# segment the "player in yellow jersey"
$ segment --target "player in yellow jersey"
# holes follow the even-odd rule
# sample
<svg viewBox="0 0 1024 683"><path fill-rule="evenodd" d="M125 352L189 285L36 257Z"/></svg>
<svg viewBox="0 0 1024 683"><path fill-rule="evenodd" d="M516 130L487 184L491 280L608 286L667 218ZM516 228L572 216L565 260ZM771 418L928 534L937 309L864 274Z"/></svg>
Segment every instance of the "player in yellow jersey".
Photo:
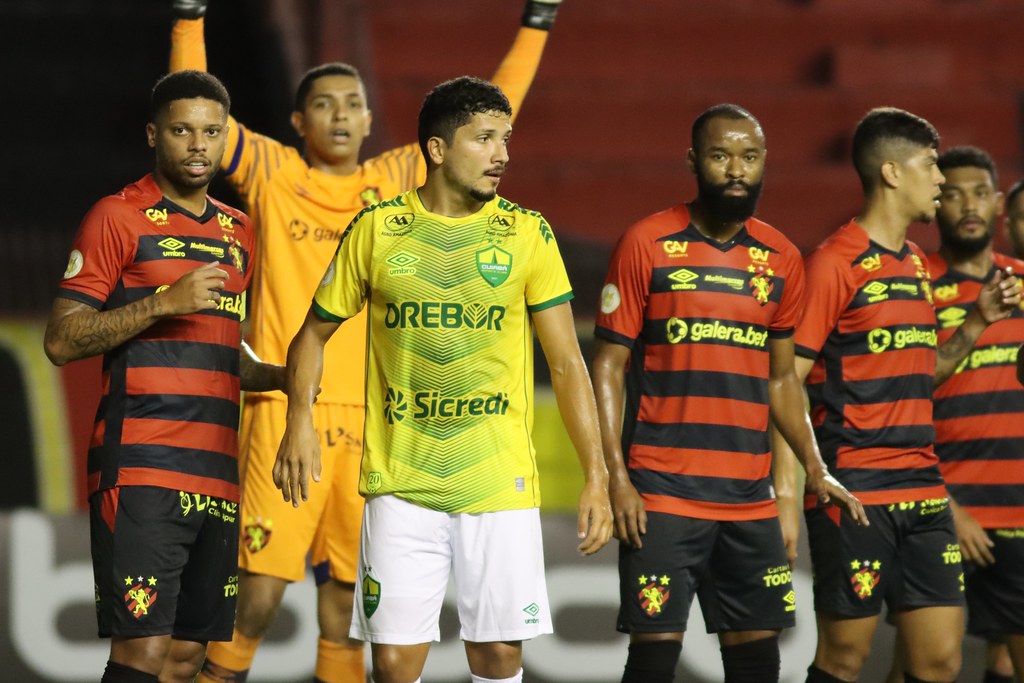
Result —
<svg viewBox="0 0 1024 683"><path fill-rule="evenodd" d="M273 474L287 501L307 500L321 471L321 448L313 421L313 398L324 368L324 347L341 323L368 309L367 413L360 491L366 498L360 547L359 580L351 636L371 642L375 683L409 683L419 679L431 642L439 638L438 619L449 576L454 576L462 632L473 682L514 683L522 680L522 640L551 631L541 546L536 458L531 439L533 404L533 329L548 361L558 404L587 479L579 503L578 528L581 553L595 553L611 536L611 515L593 391L577 342L569 302L573 294L551 228L541 216L495 195L506 166L511 107L499 89L486 81L464 77L438 85L427 97L420 112L418 138L428 169L424 186L361 211L347 229L288 353L288 424Z"/></svg>
<svg viewBox="0 0 1024 683"><path fill-rule="evenodd" d="M200 682L241 680L250 666L259 643L274 617L288 582L304 579L307 553L311 551L318 588L319 639L316 677L320 682L360 681L365 678L362 643L348 638L362 502L356 489L362 442L364 392L362 376L365 353L365 318L349 323L327 349L325 378L315 411L315 422L324 455L323 484L312 493L310 501L298 512L282 502L269 473L284 429L285 400L282 394L246 398L241 429L242 504L238 612L233 641L210 647ZM249 342L262 359L284 361L287 345L303 321L304 307L294 303L310 297L344 227L361 208L416 186L425 178L425 166L414 143L360 163L359 152L372 124L364 87L357 70L346 64L324 64L309 71L298 86L292 124L305 143L301 151L254 132L231 118L223 166L225 178L238 190L260 236L252 288ZM536 71L558 3L527 2L522 29L494 78L509 91L518 108ZM203 18L206 0L174 0L179 18L172 32L171 69L206 69Z"/></svg>

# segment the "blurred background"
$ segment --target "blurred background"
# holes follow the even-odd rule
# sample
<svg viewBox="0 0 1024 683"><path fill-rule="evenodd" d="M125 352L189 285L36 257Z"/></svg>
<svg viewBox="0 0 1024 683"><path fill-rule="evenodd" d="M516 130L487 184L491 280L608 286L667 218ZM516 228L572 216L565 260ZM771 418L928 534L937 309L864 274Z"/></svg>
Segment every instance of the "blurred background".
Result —
<svg viewBox="0 0 1024 683"><path fill-rule="evenodd" d="M872 106L893 105L911 110L935 123L946 145L976 144L996 158L1004 190L1021 174L1024 98L1024 2L1006 0L565 0L516 128L501 194L545 214L556 230L577 296L574 306L585 355L608 254L619 234L635 220L692 197L696 187L684 164L692 119L711 103L734 102L751 110L765 126L769 150L765 189L758 213L806 251L859 210L859 186L847 158L854 123ZM160 0L0 0L0 74L8 123L0 128L5 162L0 168L0 387L4 476L0 478L0 656L7 681L95 681L106 655L106 643L95 640L84 499L85 446L99 394L97 361L52 368L41 351L42 328L79 221L92 202L150 171L153 158L144 138L149 88L167 70L171 3ZM311 65L342 59L362 71L374 114L374 131L363 150L364 158L414 140L418 104L430 86L456 75L492 76L517 31L521 0L211 0L205 26L209 66L233 94L233 115L255 130L298 145L288 121L297 78ZM625 657L624 640L613 632L616 585L613 547L584 562L574 552L571 512L580 478L550 395L542 389L537 427L552 596L558 635L527 645L526 668L532 682L616 681ZM253 668L252 681L310 680L315 642L313 590L309 582L289 589L281 618ZM783 640L784 680L801 682L815 644L806 551L796 574L801 626ZM689 682L721 680L716 642L704 636L696 607L680 670ZM431 656L425 681L466 680L464 659L447 611L444 643ZM893 633L883 627L866 681L881 680ZM913 226L910 237L929 250L937 244L932 226ZM216 180L212 194L230 203L238 203L227 184ZM965 673L977 665L978 647L968 646ZM998 235L996 249L1008 250L1004 234Z"/></svg>

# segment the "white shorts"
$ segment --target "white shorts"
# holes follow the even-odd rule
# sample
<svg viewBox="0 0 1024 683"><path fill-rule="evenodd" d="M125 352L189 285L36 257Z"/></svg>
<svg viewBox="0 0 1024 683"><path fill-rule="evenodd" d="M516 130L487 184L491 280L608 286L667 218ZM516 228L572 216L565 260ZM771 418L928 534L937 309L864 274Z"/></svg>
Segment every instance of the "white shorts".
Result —
<svg viewBox="0 0 1024 683"><path fill-rule="evenodd" d="M553 632L545 579L539 510L535 508L475 514L437 512L388 495L368 498L364 509L359 556L359 569L350 637L374 643L408 645L440 640L439 617L450 574L454 578L462 640L473 642L518 641Z"/></svg>

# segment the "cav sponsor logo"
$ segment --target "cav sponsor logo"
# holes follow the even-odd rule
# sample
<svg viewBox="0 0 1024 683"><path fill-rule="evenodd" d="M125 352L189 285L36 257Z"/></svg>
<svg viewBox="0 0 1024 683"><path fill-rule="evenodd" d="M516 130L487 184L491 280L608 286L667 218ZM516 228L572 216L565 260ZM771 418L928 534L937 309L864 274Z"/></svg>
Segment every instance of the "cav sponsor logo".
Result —
<svg viewBox="0 0 1024 683"><path fill-rule="evenodd" d="M768 250L762 249L755 247L750 247L747 252L754 263L763 265L767 264L771 252Z"/></svg>
<svg viewBox="0 0 1024 683"><path fill-rule="evenodd" d="M403 420L408 407L408 405L403 392L388 387L385 398L383 410L385 417L389 424L394 424Z"/></svg>
<svg viewBox="0 0 1024 683"><path fill-rule="evenodd" d="M941 302L946 302L956 299L959 295L958 282L945 285L934 288L934 298Z"/></svg>
<svg viewBox="0 0 1024 683"><path fill-rule="evenodd" d="M888 299L888 285L879 281L872 281L865 286L864 286L862 291L868 295L867 300L870 303L874 303Z"/></svg>
<svg viewBox="0 0 1024 683"><path fill-rule="evenodd" d="M859 599L864 600L872 597L874 589L880 581L880 572L882 565L881 561L857 560L853 560L850 564L851 568L854 572L851 576L850 581L852 589Z"/></svg>
<svg viewBox="0 0 1024 683"><path fill-rule="evenodd" d="M671 286L671 290L675 291L680 290L692 290L697 289L697 285L692 282L700 277L699 275L687 269L679 269L668 275L668 279L674 282Z"/></svg>
<svg viewBox="0 0 1024 683"><path fill-rule="evenodd" d="M667 240L662 243L664 252L671 258L686 257L687 255L688 242L683 242L672 240Z"/></svg>
<svg viewBox="0 0 1024 683"><path fill-rule="evenodd" d="M258 553L268 545L272 536L272 531L273 524L272 520L264 520L260 517L249 517L246 524L243 529L243 543L247 551L252 554Z"/></svg>
<svg viewBox="0 0 1024 683"><path fill-rule="evenodd" d="M387 302L384 324L387 329L438 329L458 329L462 328L483 329L490 331L502 331L501 323L506 311L505 306L483 304L478 302L466 304L453 302L407 301L398 304Z"/></svg>
<svg viewBox="0 0 1024 683"><path fill-rule="evenodd" d="M960 326L964 321L968 312L963 308L954 306L950 306L938 312L936 316L940 323L942 328L945 329ZM936 295L938 298L938 290L936 290Z"/></svg>
<svg viewBox="0 0 1024 683"><path fill-rule="evenodd" d="M168 224L168 217L169 213L167 209L150 208L145 211L145 214L148 219L158 225L164 225Z"/></svg>
<svg viewBox="0 0 1024 683"><path fill-rule="evenodd" d="M618 309L621 303L621 296L618 287L613 283L608 283L603 288L601 294L600 309L605 315L609 315Z"/></svg>
<svg viewBox="0 0 1024 683"><path fill-rule="evenodd" d="M161 253L165 257L173 257L182 258L186 256L186 253L180 249L185 246L185 243L173 237L168 237L156 243L157 245L166 249Z"/></svg>
<svg viewBox="0 0 1024 683"><path fill-rule="evenodd" d="M394 267L387 271L389 276L411 275L416 273L416 268L410 266L420 260L419 257L403 252L401 252L385 260Z"/></svg>
<svg viewBox="0 0 1024 683"><path fill-rule="evenodd" d="M878 253L871 256L866 257L860 261L859 265L867 272L875 272L882 268L881 257Z"/></svg>
<svg viewBox="0 0 1024 683"><path fill-rule="evenodd" d="M481 277L493 287L497 287L506 281L509 276L512 265L512 254L496 246L492 246L475 252L476 266Z"/></svg>
<svg viewBox="0 0 1024 683"><path fill-rule="evenodd" d="M140 575L136 577L128 576L123 579L127 589L124 595L124 602L132 617L139 619L148 616L149 610L156 601L158 596L157 585L158 579L152 576L147 579Z"/></svg>
<svg viewBox="0 0 1024 683"><path fill-rule="evenodd" d="M381 233L382 236L393 237L406 235L411 231L416 216L410 212L404 213L397 213L389 215L385 218L384 223L385 228ZM382 204L377 206L384 206Z"/></svg>
<svg viewBox="0 0 1024 683"><path fill-rule="evenodd" d="M869 332L867 341L869 350L874 353L880 353L886 350L891 346L896 350L900 350L910 346L921 346L933 348L937 345L937 334L935 330L920 329L916 327L902 330L898 330L894 333L884 328L876 328Z"/></svg>
<svg viewBox="0 0 1024 683"><path fill-rule="evenodd" d="M663 605L670 599L670 576L653 574L649 576L643 574L638 578L638 582L641 587L637 595L640 606L648 616L653 617L661 614Z"/></svg>
<svg viewBox="0 0 1024 683"><path fill-rule="evenodd" d="M768 331L758 331L752 324L745 327L730 325L717 321L710 323L693 323L687 324L684 320L673 317L666 322L666 335L669 343L677 344L687 340L694 342L699 342L707 340L717 340L726 341L753 348L764 348L768 337Z"/></svg>
<svg viewBox="0 0 1024 683"><path fill-rule="evenodd" d="M65 280L73 278L80 273L84 264L84 257L81 251L77 249L73 249L70 254L68 263L63 276Z"/></svg>
<svg viewBox="0 0 1024 683"><path fill-rule="evenodd" d="M229 231L233 231L233 219L228 215L222 212L218 212L217 217L218 222L222 230Z"/></svg>

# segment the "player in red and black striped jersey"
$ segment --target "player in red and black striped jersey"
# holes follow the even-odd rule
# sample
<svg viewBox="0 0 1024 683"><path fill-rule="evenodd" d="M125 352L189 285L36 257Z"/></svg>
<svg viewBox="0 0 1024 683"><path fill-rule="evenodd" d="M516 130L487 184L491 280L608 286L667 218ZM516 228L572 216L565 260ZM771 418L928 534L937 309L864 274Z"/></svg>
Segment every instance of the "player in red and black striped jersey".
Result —
<svg viewBox="0 0 1024 683"><path fill-rule="evenodd" d="M997 660L995 641L1005 638L1017 672L1024 673L1024 574L1019 570L1024 562L1024 391L1014 376L1020 347L1024 340L1024 311L1017 309L1006 320L987 328L953 376L935 391L934 411L937 455L948 490L965 568L968 632L990 639L990 662ZM990 155L975 147L954 147L940 154L939 166L945 176L936 220L941 238L940 250L929 257L940 343L953 334L973 308L980 291L996 270L1024 273L1024 262L992 251L992 239L1004 202L997 188L997 173Z"/></svg>
<svg viewBox="0 0 1024 683"><path fill-rule="evenodd" d="M726 682L778 680L778 632L793 623L795 606L786 547L772 488L768 413L802 453L811 488L862 515L862 508L826 473L804 411L802 391L793 366L793 330L802 314L804 277L799 252L779 231L752 217L761 187L765 154L764 135L752 114L734 105L719 105L704 112L694 123L689 161L700 187L697 199L646 218L626 231L615 249L604 288L595 334L599 338L593 373L620 548L620 630L632 634L623 682L671 682L693 594L698 593L709 632L720 633Z"/></svg>
<svg viewBox="0 0 1024 683"><path fill-rule="evenodd" d="M46 331L45 350L55 365L103 353L103 390L88 458L93 557L100 636L112 636L110 657L102 681L190 681L201 666L207 640L231 638L237 577L237 436L240 389L263 390L283 387L283 367L263 365L240 347L245 290L250 280L253 233L247 216L208 197L206 189L223 156L229 99L223 85L209 74L184 71L164 78L154 87L147 136L156 158L155 172L98 202L82 221Z"/></svg>
<svg viewBox="0 0 1024 683"><path fill-rule="evenodd" d="M906 681L952 681L959 671L962 634L962 575L953 521L934 449L931 407L932 387L950 376L988 324L1008 316L1021 301L1017 280L998 271L982 288L977 305L952 337L939 347L929 274L924 254L905 238L909 223L933 219L943 177L936 164L938 135L930 123L901 109L874 109L858 124L853 143L853 161L865 191L863 212L821 244L807 260L808 298L806 313L796 333L798 375L809 378L812 418L824 458L837 478L865 502L871 526L853 527L810 499L807 519L814 572L815 607L818 615L818 645L808 682L854 681L864 663L883 601L889 605L907 652Z"/></svg>

